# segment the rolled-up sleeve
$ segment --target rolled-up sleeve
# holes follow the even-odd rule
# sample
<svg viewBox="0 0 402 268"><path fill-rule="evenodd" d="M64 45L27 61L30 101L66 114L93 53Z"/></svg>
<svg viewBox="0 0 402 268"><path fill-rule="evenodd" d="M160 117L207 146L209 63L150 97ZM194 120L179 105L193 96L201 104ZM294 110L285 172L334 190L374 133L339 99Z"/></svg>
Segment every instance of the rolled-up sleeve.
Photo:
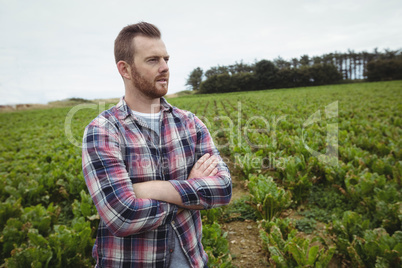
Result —
<svg viewBox="0 0 402 268"><path fill-rule="evenodd" d="M135 196L132 184L126 169L120 147L121 145L117 130L105 117L99 117L88 125L84 132L82 151L82 167L87 187L102 221L103 221L111 233L116 236L126 236L155 229L160 226L172 220L175 216L177 212L177 206L165 202L149 199L140 199Z"/></svg>
<svg viewBox="0 0 402 268"><path fill-rule="evenodd" d="M187 206L200 205L204 207L204 210L229 204L232 194L232 183L229 170L226 164L221 158L217 149L214 144L211 136L207 128L203 122L194 115L194 119L196 131L196 140L195 155L199 157L207 153L218 156L219 161L217 165L218 172L215 176L211 176L200 178L194 178L186 180L172 180L170 181L175 188L179 193L182 199L183 204Z"/></svg>

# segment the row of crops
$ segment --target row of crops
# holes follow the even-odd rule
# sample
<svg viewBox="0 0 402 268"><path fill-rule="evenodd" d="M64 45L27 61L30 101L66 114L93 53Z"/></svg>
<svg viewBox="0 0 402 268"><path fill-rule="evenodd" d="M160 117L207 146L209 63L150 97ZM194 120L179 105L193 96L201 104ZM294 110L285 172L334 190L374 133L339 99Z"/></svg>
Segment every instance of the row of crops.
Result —
<svg viewBox="0 0 402 268"><path fill-rule="evenodd" d="M247 182L249 190L249 201L255 210L270 264L284 267L327 266L333 257L341 265L357 267L400 267L402 252L402 241L401 222L402 218L401 179L402 169L401 144L402 82L389 83L359 84L245 93L241 94L206 96L197 100L196 104L185 98L175 100L176 104L192 111L204 119L222 152ZM325 233L308 240L297 232L311 230L318 221L326 224ZM289 208L300 212L305 220L296 222L280 215Z"/></svg>
<svg viewBox="0 0 402 268"><path fill-rule="evenodd" d="M370 83L210 95L198 95L169 99L173 105L193 112L206 123L224 159L230 165L232 173L240 177L248 188L248 194L227 207L204 211L203 243L210 257L210 267L231 267L231 257L221 224L229 221L251 219L258 222L261 240L267 257L264 263L281 267L327 267L330 262L339 265L358 267L400 267L402 252L402 209L401 182L402 166L401 149L402 81ZM88 267L93 265L91 251L99 218L87 192L81 169L81 151L79 145L85 126L101 111L108 108L111 104L97 103L65 108L0 113L0 265L7 267ZM303 218L297 221L286 216L291 210ZM317 224L325 224L324 231L316 232Z"/></svg>

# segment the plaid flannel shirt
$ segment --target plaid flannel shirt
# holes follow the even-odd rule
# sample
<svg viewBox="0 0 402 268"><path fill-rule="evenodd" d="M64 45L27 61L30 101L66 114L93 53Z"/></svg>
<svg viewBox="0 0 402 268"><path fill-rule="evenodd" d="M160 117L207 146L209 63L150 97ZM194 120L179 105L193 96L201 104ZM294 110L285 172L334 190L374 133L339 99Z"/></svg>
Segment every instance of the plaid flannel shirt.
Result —
<svg viewBox="0 0 402 268"><path fill-rule="evenodd" d="M192 167L200 157L206 153L215 155L219 154L205 125L193 114L169 105L163 97L161 101L161 119L160 137L148 128L141 119L135 118L123 97L117 105L103 112L86 127L83 139L83 148L82 161L84 177L90 194L100 216L100 222L92 255L97 260L97 267L169 267L169 241L173 229L179 237L180 245L192 267L206 267L208 257L201 244L202 230L200 210L185 210L177 215L178 208L176 205L151 199L140 199L135 196L132 184L154 180L169 180L179 193L185 205L201 205L206 209L229 204L232 186L229 170L221 158L218 164L218 172L215 176L187 179Z"/></svg>

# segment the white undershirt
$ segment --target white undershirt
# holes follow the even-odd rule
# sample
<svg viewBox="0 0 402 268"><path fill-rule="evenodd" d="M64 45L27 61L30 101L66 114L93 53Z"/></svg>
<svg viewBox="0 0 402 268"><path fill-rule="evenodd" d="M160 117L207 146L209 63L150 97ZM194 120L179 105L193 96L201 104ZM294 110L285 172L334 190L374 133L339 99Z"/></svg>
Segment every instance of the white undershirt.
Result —
<svg viewBox="0 0 402 268"><path fill-rule="evenodd" d="M160 134L160 121L161 111L160 111L157 113L143 113L135 111L132 111L132 112L136 117L140 118L147 123L148 127L158 134L158 137Z"/></svg>

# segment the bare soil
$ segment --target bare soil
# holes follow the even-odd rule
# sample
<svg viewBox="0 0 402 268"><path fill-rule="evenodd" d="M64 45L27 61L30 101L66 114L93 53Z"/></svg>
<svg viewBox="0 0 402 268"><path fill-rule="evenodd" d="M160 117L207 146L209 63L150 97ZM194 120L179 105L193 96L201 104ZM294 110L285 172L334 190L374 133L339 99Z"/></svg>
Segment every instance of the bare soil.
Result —
<svg viewBox="0 0 402 268"><path fill-rule="evenodd" d="M262 241L259 236L259 230L256 222L249 220L244 221L236 221L225 223L221 225L224 231L228 233L229 249L232 256L232 262L233 266L241 268L254 268L266 267L268 266L266 254L262 248ZM239 199L248 193L247 187L244 181L234 172L231 172L232 182L233 182L232 197L232 201ZM234 170L232 166L230 171Z"/></svg>
<svg viewBox="0 0 402 268"><path fill-rule="evenodd" d="M243 268L243 267L247 268L268 267L267 257L262 248L262 244L259 235L258 227L256 222L252 221L235 221L233 222L223 224L223 229L228 232L229 249L232 256L232 264L236 267Z"/></svg>

